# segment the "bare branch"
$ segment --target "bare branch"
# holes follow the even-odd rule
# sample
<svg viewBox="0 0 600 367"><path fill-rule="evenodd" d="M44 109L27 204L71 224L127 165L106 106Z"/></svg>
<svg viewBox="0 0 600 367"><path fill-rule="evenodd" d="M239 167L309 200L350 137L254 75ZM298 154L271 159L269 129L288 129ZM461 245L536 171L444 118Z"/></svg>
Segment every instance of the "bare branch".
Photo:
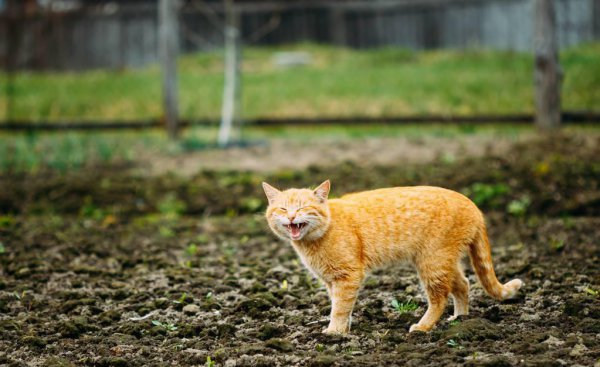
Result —
<svg viewBox="0 0 600 367"><path fill-rule="evenodd" d="M278 28L281 23L281 13L274 13L271 17L267 23L260 27L250 35L245 43L255 43Z"/></svg>

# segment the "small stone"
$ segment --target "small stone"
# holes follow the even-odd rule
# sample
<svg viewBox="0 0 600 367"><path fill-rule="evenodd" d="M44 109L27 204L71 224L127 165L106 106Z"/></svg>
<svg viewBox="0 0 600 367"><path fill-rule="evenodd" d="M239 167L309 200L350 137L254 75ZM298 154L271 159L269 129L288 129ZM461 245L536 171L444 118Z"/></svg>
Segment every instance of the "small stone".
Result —
<svg viewBox="0 0 600 367"><path fill-rule="evenodd" d="M337 359L336 357L331 355L323 354L324 355L319 355L311 360L309 363L310 366L315 367L325 367L334 365L336 363Z"/></svg>
<svg viewBox="0 0 600 367"><path fill-rule="evenodd" d="M189 304L183 307L183 312L186 314L190 315L194 315L200 312L200 307L197 305L193 304Z"/></svg>
<svg viewBox="0 0 600 367"><path fill-rule="evenodd" d="M270 348L284 352L289 352L293 350L294 350L294 346L287 340L279 338L272 338L265 342L265 346Z"/></svg>
<svg viewBox="0 0 600 367"><path fill-rule="evenodd" d="M267 340L272 338L279 337L285 333L286 329L282 326L267 323L267 324L262 325L259 329L259 338L262 340Z"/></svg>
<svg viewBox="0 0 600 367"><path fill-rule="evenodd" d="M578 344L574 346L570 353L570 356L574 357L578 357L584 355L588 350L589 349L582 344Z"/></svg>
<svg viewBox="0 0 600 367"><path fill-rule="evenodd" d="M523 314L520 316L520 320L523 321L539 321L541 318L539 314Z"/></svg>
<svg viewBox="0 0 600 367"><path fill-rule="evenodd" d="M549 338L542 342L543 343L550 345L548 346L556 347L561 345L565 343L565 342L553 336L550 336Z"/></svg>

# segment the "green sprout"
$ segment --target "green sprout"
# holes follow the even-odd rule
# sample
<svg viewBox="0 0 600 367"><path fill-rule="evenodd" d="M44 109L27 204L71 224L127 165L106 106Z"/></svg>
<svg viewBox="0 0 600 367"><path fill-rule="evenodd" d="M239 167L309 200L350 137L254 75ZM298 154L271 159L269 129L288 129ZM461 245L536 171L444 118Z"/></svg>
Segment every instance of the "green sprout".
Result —
<svg viewBox="0 0 600 367"><path fill-rule="evenodd" d="M184 303L187 297L187 293L185 292L184 291L178 300L174 300L173 303L177 304L181 304Z"/></svg>
<svg viewBox="0 0 600 367"><path fill-rule="evenodd" d="M192 257L196 255L198 251L198 246L194 243L192 243L187 246L185 251L187 255L187 256Z"/></svg>
<svg viewBox="0 0 600 367"><path fill-rule="evenodd" d="M451 340L448 340L446 344L452 348L455 348L459 346L458 342L453 339L449 339Z"/></svg>
<svg viewBox="0 0 600 367"><path fill-rule="evenodd" d="M520 199L511 201L507 206L507 212L512 215L518 217L522 217L526 214L527 210L531 203L531 199L527 196L525 196Z"/></svg>
<svg viewBox="0 0 600 367"><path fill-rule="evenodd" d="M588 285L587 284L583 290L586 293L592 296L596 297L600 295L600 292L592 288Z"/></svg>
<svg viewBox="0 0 600 367"><path fill-rule="evenodd" d="M564 240L554 238L553 240L552 238L550 245L553 250L558 251L562 250L564 248L565 244Z"/></svg>
<svg viewBox="0 0 600 367"><path fill-rule="evenodd" d="M163 323L157 320L153 320L152 323L155 327L156 326L163 328L168 331L175 331L177 330L177 326L174 325L176 324L170 323Z"/></svg>
<svg viewBox="0 0 600 367"><path fill-rule="evenodd" d="M407 301L401 303L395 299L391 301L391 305L395 310L401 314L402 314L414 311L419 307L417 303L413 302L411 298Z"/></svg>

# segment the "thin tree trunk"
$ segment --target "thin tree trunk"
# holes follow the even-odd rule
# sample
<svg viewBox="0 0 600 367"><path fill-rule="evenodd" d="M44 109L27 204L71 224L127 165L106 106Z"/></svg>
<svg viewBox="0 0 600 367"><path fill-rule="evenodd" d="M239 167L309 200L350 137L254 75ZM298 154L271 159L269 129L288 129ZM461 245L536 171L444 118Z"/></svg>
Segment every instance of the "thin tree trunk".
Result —
<svg viewBox="0 0 600 367"><path fill-rule="evenodd" d="M178 135L178 94L177 71L178 41L178 21L177 8L178 0L160 0L159 7L159 31L160 53L162 73L162 85L163 107L164 118L170 138L176 139Z"/></svg>
<svg viewBox="0 0 600 367"><path fill-rule="evenodd" d="M560 126L561 114L561 103L560 99L561 79L561 71L558 58L558 48L556 34L556 18L553 0L535 0L534 6L535 20L534 38L535 56L535 92L536 124L540 130L552 130L556 129Z"/></svg>
<svg viewBox="0 0 600 367"><path fill-rule="evenodd" d="M239 27L239 15L234 7L233 0L225 0L225 62L223 100L222 108L221 121L218 137L218 143L220 147L225 147L230 144L237 134L235 126L238 119L241 114L241 91L240 64L241 54Z"/></svg>

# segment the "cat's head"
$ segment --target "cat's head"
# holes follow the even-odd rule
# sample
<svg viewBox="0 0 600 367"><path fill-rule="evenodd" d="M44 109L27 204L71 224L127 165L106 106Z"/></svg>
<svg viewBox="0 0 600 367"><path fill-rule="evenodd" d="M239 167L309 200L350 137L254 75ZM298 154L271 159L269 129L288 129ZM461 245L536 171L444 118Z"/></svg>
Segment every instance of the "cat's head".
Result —
<svg viewBox="0 0 600 367"><path fill-rule="evenodd" d="M277 236L283 239L298 241L313 241L322 237L329 227L330 219L330 214L327 200L330 189L330 182L327 180L313 190L309 189L290 189L281 191L264 182L262 184L269 203L266 213L266 217L270 227Z"/></svg>

